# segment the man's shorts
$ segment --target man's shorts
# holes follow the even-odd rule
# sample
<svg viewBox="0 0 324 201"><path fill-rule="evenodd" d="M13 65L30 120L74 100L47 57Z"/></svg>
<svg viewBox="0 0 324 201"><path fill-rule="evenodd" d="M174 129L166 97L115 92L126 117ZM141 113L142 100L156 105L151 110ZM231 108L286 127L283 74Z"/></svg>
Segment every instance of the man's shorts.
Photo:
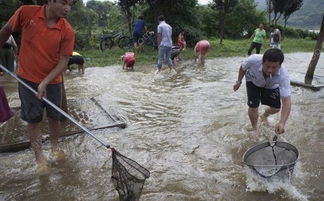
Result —
<svg viewBox="0 0 324 201"><path fill-rule="evenodd" d="M180 55L180 48L178 47L174 48L172 48L171 53L171 59L173 60L176 56Z"/></svg>
<svg viewBox="0 0 324 201"><path fill-rule="evenodd" d="M133 33L133 39L135 44L135 42L138 43L139 41L143 36L143 34L139 33Z"/></svg>
<svg viewBox="0 0 324 201"><path fill-rule="evenodd" d="M69 58L68 66L72 65L73 64L83 65L84 63L84 58L82 56L76 55L74 55Z"/></svg>
<svg viewBox="0 0 324 201"><path fill-rule="evenodd" d="M263 105L267 105L274 108L279 108L281 107L280 96L280 92L279 88L273 89L269 89L258 87L251 82L246 82L247 91L248 99L248 106L252 108L255 108L259 106L260 102L260 100Z"/></svg>
<svg viewBox="0 0 324 201"><path fill-rule="evenodd" d="M50 106L43 101L37 98L35 94L28 89L26 87L19 83L18 86L19 97L21 101L21 118L29 123L37 123L42 121L44 110L45 107L47 112L47 116L55 120L62 120L63 115ZM47 85L46 98L50 101L56 105L61 108L62 104L62 83L58 84L51 84ZM34 83L24 79L20 77L24 82L36 91L39 84Z"/></svg>

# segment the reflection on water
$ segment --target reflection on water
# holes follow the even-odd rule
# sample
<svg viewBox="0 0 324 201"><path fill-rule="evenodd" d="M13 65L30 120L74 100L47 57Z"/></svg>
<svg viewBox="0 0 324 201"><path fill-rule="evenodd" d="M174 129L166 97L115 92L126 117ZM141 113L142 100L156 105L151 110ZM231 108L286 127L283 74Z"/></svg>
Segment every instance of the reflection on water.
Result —
<svg viewBox="0 0 324 201"><path fill-rule="evenodd" d="M269 182L254 178L242 164L241 159L244 152L256 143L248 137L250 128L247 112L245 84L234 94L231 87L237 78L237 73L242 57L207 59L205 67L195 67L189 62L181 65L178 74L164 72L156 75L151 66L137 66L135 72L123 72L119 65L106 68L87 68L85 75L72 74L67 76L65 83L71 115L77 116L81 123L90 126L107 124L110 120L90 99L94 97L102 107L115 117L120 117L128 123L127 129L110 129L93 131L97 135L106 141L126 156L135 160L151 171L151 176L144 185L142 200L184 201L209 200L277 200L324 200L323 174L324 160L317 160L322 158L324 150L323 124L324 114L324 90L316 92L296 87L292 88L292 112L286 127L286 132L280 139L295 145L299 150L301 155L294 172L292 183ZM35 175L34 156L30 150L1 155L0 200L70 200L119 200L110 180L111 172L111 153L101 146L89 136L83 135L64 139L61 144L67 155L68 161L62 165L51 164L51 174L46 178L39 178ZM286 55L285 64L293 81L303 81L312 53L295 53ZM11 106L19 106L19 101L14 81L10 81L6 89ZM320 58L315 74L314 84L324 84L324 59ZM261 125L262 140L266 140L274 134L272 126ZM50 157L49 146L46 142L44 146L46 155ZM270 121L272 125L278 120L279 115L275 115ZM24 130L18 130L18 135L24 136Z"/></svg>

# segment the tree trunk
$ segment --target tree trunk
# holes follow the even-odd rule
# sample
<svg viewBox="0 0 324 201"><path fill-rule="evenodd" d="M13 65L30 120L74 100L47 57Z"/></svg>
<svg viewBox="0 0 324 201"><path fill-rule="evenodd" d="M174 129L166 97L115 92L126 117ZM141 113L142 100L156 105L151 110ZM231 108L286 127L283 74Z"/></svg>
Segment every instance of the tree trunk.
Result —
<svg viewBox="0 0 324 201"><path fill-rule="evenodd" d="M284 18L284 28L286 28L288 18Z"/></svg>
<svg viewBox="0 0 324 201"><path fill-rule="evenodd" d="M132 35L132 23L133 25L132 19L132 15L133 15L129 7L125 12L128 25L128 30L131 37Z"/></svg>
<svg viewBox="0 0 324 201"><path fill-rule="evenodd" d="M225 20L226 11L224 9L221 13L222 17L221 15L220 24L220 44L222 44L224 36L224 32Z"/></svg>
<svg viewBox="0 0 324 201"><path fill-rule="evenodd" d="M268 23L271 24L271 20L272 6L271 8L272 4L272 0L267 0L268 12Z"/></svg>
<svg viewBox="0 0 324 201"><path fill-rule="evenodd" d="M311 85L312 83L313 78L315 69L319 59L323 42L324 40L324 14L323 16L320 31L317 41L316 45L315 46L313 56L311 61L308 67L308 69L305 78L304 82Z"/></svg>

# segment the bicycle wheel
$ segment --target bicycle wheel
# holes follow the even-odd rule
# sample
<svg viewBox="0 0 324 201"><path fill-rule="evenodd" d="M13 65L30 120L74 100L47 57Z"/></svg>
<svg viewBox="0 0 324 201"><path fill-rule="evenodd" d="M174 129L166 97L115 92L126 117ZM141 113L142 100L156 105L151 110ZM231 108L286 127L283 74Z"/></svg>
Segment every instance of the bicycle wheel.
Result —
<svg viewBox="0 0 324 201"><path fill-rule="evenodd" d="M101 51L103 51L107 49L111 49L113 45L113 41L112 38L108 37L109 38L105 38L100 41L100 47Z"/></svg>
<svg viewBox="0 0 324 201"><path fill-rule="evenodd" d="M153 47L153 49L157 49L157 43L154 37L150 37L145 40L145 45Z"/></svg>
<svg viewBox="0 0 324 201"><path fill-rule="evenodd" d="M132 46L132 41L129 37L125 36L121 37L118 41L118 44L119 48L128 48Z"/></svg>

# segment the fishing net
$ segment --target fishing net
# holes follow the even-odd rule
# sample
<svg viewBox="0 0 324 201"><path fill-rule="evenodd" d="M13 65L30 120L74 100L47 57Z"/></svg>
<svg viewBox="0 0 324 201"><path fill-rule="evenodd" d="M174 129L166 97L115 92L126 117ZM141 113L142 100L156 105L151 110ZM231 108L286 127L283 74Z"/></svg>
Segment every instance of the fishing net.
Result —
<svg viewBox="0 0 324 201"><path fill-rule="evenodd" d="M149 171L137 163L133 160L126 157L121 154L114 149L110 149L112 150L112 177L111 177L115 187L119 194L119 199L122 201L138 201L140 197L145 180L150 176Z"/></svg>
<svg viewBox="0 0 324 201"><path fill-rule="evenodd" d="M258 174L263 177L267 178L271 177L275 175L281 178L288 176L290 178L293 172L294 166L298 158L299 153L297 149L292 145L288 143L284 142L275 141L273 142L268 142L257 145L253 147L246 151L243 157L243 162Z"/></svg>
<svg viewBox="0 0 324 201"><path fill-rule="evenodd" d="M150 176L149 171L134 161L124 156L111 147L95 135L88 129L73 118L60 108L46 98L44 97L41 99L68 119L84 130L88 134L96 140L103 146L107 148L112 150L112 180L118 193L119 193L119 197L121 201L138 201L140 197L145 180ZM1 69L10 75L32 92L37 96L37 92L27 84L14 74L0 64L0 69Z"/></svg>

